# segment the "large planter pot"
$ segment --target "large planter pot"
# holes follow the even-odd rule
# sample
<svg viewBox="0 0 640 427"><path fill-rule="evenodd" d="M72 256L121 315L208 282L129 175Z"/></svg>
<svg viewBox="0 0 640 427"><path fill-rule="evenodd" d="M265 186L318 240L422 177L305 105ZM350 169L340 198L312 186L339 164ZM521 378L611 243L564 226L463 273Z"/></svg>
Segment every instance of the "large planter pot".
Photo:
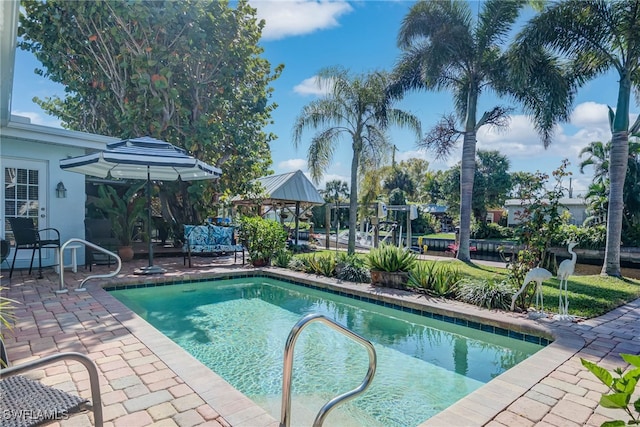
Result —
<svg viewBox="0 0 640 427"><path fill-rule="evenodd" d="M134 257L134 251L132 247L130 246L122 246L118 248L118 254L122 261L125 262L131 261Z"/></svg>
<svg viewBox="0 0 640 427"><path fill-rule="evenodd" d="M264 258L258 258L253 260L252 261L252 265L255 267L263 267L268 265L269 261L268 259Z"/></svg>
<svg viewBox="0 0 640 427"><path fill-rule="evenodd" d="M372 284L376 286L382 286L397 289L407 289L406 285L408 281L409 276L409 272L391 272L375 270L370 270Z"/></svg>

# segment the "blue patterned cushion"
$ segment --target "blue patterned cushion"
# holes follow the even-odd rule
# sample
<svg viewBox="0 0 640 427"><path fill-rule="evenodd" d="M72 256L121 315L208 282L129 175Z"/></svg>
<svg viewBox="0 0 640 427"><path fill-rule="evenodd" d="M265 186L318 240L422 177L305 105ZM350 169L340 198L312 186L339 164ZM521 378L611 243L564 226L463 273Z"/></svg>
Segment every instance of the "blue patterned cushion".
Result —
<svg viewBox="0 0 640 427"><path fill-rule="evenodd" d="M183 252L202 253L243 251L242 245L237 244L233 244L233 238L234 228L209 225L193 226L195 225L184 225L186 243L183 247Z"/></svg>
<svg viewBox="0 0 640 427"><path fill-rule="evenodd" d="M209 232L210 236L209 243L213 245L232 245L233 228L231 227L210 226Z"/></svg>

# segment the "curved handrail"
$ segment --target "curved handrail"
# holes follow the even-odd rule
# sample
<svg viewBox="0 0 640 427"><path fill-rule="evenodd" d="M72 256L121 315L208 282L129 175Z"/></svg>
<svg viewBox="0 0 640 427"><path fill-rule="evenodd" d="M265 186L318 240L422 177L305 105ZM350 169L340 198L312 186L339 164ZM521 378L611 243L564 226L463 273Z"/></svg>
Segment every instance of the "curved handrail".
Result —
<svg viewBox="0 0 640 427"><path fill-rule="evenodd" d="M283 390L280 427L289 427L291 415L291 387L293 358L293 354L295 343L302 329L312 322L320 321L328 326L352 339L365 347L369 354L369 368L362 383L356 388L340 395L332 399L323 406L318 413L313 424L314 427L320 427L331 410L340 403L351 399L366 390L370 384L376 371L376 352L371 342L322 314L313 313L304 317L295 324L288 337L285 346L283 378Z"/></svg>
<svg viewBox="0 0 640 427"><path fill-rule="evenodd" d="M90 275L83 279L76 291L85 291L84 284L89 280L95 278L108 278L113 277L120 272L122 265L120 257L116 254L95 244L79 238L71 238L62 245L59 251L59 265L61 266L59 275L60 279L60 289L55 293L64 293L68 291L64 284L64 250L68 244L76 242L77 243L81 243L89 247L104 253L115 258L117 262L117 266L116 270L107 274L102 274Z"/></svg>

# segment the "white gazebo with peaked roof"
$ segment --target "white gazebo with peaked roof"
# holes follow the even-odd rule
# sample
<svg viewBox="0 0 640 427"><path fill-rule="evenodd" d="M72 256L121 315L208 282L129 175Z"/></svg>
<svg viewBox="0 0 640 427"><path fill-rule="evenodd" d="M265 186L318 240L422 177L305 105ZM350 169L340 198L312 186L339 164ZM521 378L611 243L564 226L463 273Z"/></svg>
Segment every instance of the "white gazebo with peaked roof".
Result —
<svg viewBox="0 0 640 427"><path fill-rule="evenodd" d="M292 213L295 219L295 223L296 235L295 233L296 245L298 242L298 234L299 218L314 206L324 205L325 201L311 181L307 178L301 170L278 175L273 175L259 178L253 181L261 185L262 193L255 196L236 196L231 200L234 205L239 206L239 205L252 206L259 205L265 208L262 212L262 216L272 211L279 209L283 211L287 210Z"/></svg>

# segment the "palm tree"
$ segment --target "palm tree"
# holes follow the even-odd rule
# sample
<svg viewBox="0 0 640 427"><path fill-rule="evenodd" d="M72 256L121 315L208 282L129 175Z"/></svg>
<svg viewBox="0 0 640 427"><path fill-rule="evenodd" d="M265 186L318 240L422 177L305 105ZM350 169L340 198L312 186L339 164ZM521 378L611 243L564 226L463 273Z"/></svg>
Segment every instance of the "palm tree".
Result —
<svg viewBox="0 0 640 427"><path fill-rule="evenodd" d="M358 177L359 171L378 166L384 154L392 147L384 130L391 124L407 127L414 131L418 140L421 136L421 128L419 120L412 114L393 108L386 94L389 78L384 72L375 72L364 75L353 76L345 69L337 67L324 69L318 74L318 84L327 83L330 89L327 95L306 105L295 121L293 129L293 141L297 148L301 143L303 130L307 128L321 129L312 139L307 156L309 170L313 180L317 183L330 164L338 144L343 136L350 139L353 155L351 163L348 253L355 254L356 221L357 223Z"/></svg>
<svg viewBox="0 0 640 427"><path fill-rule="evenodd" d="M411 90L450 90L453 94L457 117L463 126L463 130L455 130L456 119L450 116L443 119L429 134L422 145L428 148L435 148L439 155L446 155L462 134L463 138L460 180L460 247L457 258L467 262L471 259L469 250L472 196L475 168L476 146L476 134L479 128L485 124L504 125L507 111L499 106L477 118L478 98L484 90L495 88L496 84L504 80L505 69L503 55L500 47L517 17L525 1L488 0L482 3L482 8L475 21L468 2L449 0L445 1L420 1L412 7L402 23L398 38L398 45L404 52L394 71L395 82L390 89L390 96L399 97Z"/></svg>
<svg viewBox="0 0 640 427"><path fill-rule="evenodd" d="M579 152L579 157L587 156L587 158L579 163L579 169L582 174L586 166L592 166L594 170L593 182L598 184L607 183L608 185L609 160L609 154L611 147L611 142L604 143L597 141L593 141Z"/></svg>
<svg viewBox="0 0 640 427"><path fill-rule="evenodd" d="M349 198L349 189L348 185L345 181L339 180L332 180L326 182L325 186L325 190L322 192L327 202L334 202L335 206L335 222L337 227L339 220L339 203Z"/></svg>
<svg viewBox="0 0 640 427"><path fill-rule="evenodd" d="M607 238L602 274L620 277L620 249L623 215L623 192L629 152L628 135L640 130L640 119L629 127L630 96L633 87L640 88L640 0L607 1L603 0L569 0L550 3L541 13L529 21L518 36L515 51L517 71L530 77L526 86L529 93L521 95L526 109L533 113L536 127L543 134L545 146L549 143L553 127L560 121L566 120L577 88L588 81L613 69L618 72L619 84L616 110L609 109L612 138L609 160L609 172L610 188L607 221ZM560 66L567 82L558 84L555 90L549 90L549 80L544 72L548 65ZM559 82L555 78L559 73L554 72L550 81Z"/></svg>

